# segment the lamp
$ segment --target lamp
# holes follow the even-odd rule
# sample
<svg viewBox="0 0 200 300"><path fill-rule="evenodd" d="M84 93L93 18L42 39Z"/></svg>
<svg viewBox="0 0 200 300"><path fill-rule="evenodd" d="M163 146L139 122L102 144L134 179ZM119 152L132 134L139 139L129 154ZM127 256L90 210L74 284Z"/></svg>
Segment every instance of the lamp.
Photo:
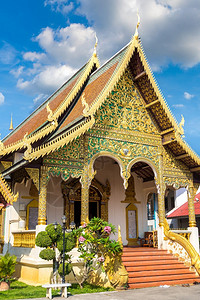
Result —
<svg viewBox="0 0 200 300"><path fill-rule="evenodd" d="M59 223L55 222L52 224L54 225L54 229L57 230L57 226L58 224Z"/></svg>
<svg viewBox="0 0 200 300"><path fill-rule="evenodd" d="M70 229L73 231L75 229L76 225L74 221L73 220L70 224Z"/></svg>
<svg viewBox="0 0 200 300"><path fill-rule="evenodd" d="M62 272L63 270L62 275L62 283L65 283L65 235L66 225L66 221L67 219L65 215L62 216L62 220L63 226L62 225L63 235L63 268Z"/></svg>

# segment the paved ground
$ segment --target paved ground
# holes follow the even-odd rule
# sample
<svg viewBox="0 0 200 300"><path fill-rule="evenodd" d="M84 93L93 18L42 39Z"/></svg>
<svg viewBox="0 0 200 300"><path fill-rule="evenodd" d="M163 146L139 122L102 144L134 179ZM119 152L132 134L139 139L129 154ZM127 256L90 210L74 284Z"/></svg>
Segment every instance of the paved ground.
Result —
<svg viewBox="0 0 200 300"><path fill-rule="evenodd" d="M159 287L140 289L121 291L108 292L76 295L73 296L69 295L68 299L71 300L178 300L200 300L200 285L195 285L186 287L180 286L174 286L166 288L164 287ZM65 298L57 297L53 297L54 300L62 300ZM45 300L48 298L38 298L33 300ZM28 299L23 299L26 300Z"/></svg>

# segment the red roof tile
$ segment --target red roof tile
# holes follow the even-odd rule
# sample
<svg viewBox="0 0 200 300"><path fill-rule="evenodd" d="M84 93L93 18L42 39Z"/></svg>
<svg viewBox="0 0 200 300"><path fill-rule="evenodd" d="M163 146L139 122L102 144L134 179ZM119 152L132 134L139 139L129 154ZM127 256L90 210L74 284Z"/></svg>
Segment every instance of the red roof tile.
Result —
<svg viewBox="0 0 200 300"><path fill-rule="evenodd" d="M181 206L179 207L166 217L168 218L183 217L183 216L187 217L189 215L188 206L188 202L185 203ZM195 213L196 215L200 215L200 193L198 193L195 197L194 201Z"/></svg>
<svg viewBox="0 0 200 300"><path fill-rule="evenodd" d="M27 119L17 130L5 140L4 144L5 146L15 142L22 139L27 132L29 134L33 132L43 124L47 121L48 115L48 113L45 105L41 109ZM58 93L58 95L53 98L53 99L49 101L49 105L50 109L54 112L58 107L61 103L67 96L75 84L79 77L78 75L65 89Z"/></svg>

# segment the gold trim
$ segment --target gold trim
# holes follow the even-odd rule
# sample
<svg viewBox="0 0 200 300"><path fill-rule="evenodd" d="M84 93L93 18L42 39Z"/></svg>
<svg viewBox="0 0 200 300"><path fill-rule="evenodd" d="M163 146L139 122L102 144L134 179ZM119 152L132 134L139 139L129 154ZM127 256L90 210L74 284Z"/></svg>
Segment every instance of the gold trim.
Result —
<svg viewBox="0 0 200 300"><path fill-rule="evenodd" d="M51 141L45 144L34 149L32 149L32 152L28 153L24 159L31 161L40 157L48 154L66 145L70 142L79 137L86 131L92 127L95 121L95 120L93 116L89 116L88 118L81 123L76 127L71 129L65 133Z"/></svg>
<svg viewBox="0 0 200 300"><path fill-rule="evenodd" d="M15 196L12 192L10 188L7 183L3 177L1 173L0 174L0 191L2 194L7 203L12 204L17 201L19 194L18 192Z"/></svg>
<svg viewBox="0 0 200 300"><path fill-rule="evenodd" d="M48 119L48 120L52 122L48 124L43 128L33 133L31 133L27 138L29 146L30 145L34 142L35 142L52 132L58 125L57 121L59 116L61 115L64 110L68 107L76 95L80 90L91 72L91 71L95 64L98 69L100 65L99 61L96 55L93 55L87 64L88 64L84 73L78 81L70 92L68 96L64 99L60 106L58 107L54 113L52 113L51 109L48 110L48 102L46 107L48 112L49 112ZM24 148L24 139L22 139L14 143L12 143L6 146L1 142L0 145L0 155L4 155L18 150Z"/></svg>

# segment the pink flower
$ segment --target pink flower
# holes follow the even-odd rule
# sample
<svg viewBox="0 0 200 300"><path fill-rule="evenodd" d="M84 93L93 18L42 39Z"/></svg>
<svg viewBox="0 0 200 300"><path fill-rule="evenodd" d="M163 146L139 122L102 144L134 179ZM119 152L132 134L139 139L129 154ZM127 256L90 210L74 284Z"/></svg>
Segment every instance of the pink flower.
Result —
<svg viewBox="0 0 200 300"><path fill-rule="evenodd" d="M105 226L104 228L104 232L108 233L109 235L111 232L111 227L109 226Z"/></svg>
<svg viewBox="0 0 200 300"><path fill-rule="evenodd" d="M100 262L104 262L104 256L103 258L102 256L98 258L99 263Z"/></svg>
<svg viewBox="0 0 200 300"><path fill-rule="evenodd" d="M86 240L83 236L80 236L78 240L81 244L82 243Z"/></svg>
<svg viewBox="0 0 200 300"><path fill-rule="evenodd" d="M82 228L86 228L87 224L85 223L83 223Z"/></svg>

